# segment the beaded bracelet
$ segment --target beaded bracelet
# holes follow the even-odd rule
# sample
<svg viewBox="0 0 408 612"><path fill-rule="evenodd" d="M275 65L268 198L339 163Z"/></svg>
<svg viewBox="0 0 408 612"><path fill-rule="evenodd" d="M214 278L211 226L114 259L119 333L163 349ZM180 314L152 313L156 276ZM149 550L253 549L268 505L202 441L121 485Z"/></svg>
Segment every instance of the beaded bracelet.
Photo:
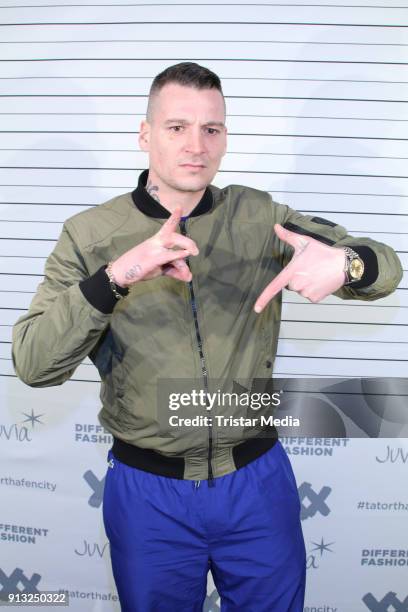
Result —
<svg viewBox="0 0 408 612"><path fill-rule="evenodd" d="M105 270L108 277L110 286L112 291L114 295L118 300L123 298L124 296L120 294L117 290L117 286L115 280L112 270L112 266L113 262L111 261L110 261L107 266Z"/></svg>

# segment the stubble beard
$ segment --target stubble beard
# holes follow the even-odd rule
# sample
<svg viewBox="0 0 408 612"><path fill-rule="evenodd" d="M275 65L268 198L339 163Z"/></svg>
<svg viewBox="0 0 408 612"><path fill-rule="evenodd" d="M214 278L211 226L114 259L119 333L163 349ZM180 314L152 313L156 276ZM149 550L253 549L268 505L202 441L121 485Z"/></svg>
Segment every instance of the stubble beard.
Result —
<svg viewBox="0 0 408 612"><path fill-rule="evenodd" d="M194 180L194 177L191 181L187 178L183 181L172 180L171 178L164 183L172 189L179 192L184 193L197 193L206 189L211 182L212 178L207 181L201 178L199 181Z"/></svg>

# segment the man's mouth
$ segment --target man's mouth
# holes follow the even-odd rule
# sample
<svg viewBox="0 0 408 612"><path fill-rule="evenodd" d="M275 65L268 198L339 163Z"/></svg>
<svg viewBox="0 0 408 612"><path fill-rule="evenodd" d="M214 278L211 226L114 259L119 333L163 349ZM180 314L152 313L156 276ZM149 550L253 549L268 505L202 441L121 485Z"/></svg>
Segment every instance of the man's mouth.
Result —
<svg viewBox="0 0 408 612"><path fill-rule="evenodd" d="M203 164L185 163L179 165L182 166L180 167L196 169L205 168L205 165Z"/></svg>

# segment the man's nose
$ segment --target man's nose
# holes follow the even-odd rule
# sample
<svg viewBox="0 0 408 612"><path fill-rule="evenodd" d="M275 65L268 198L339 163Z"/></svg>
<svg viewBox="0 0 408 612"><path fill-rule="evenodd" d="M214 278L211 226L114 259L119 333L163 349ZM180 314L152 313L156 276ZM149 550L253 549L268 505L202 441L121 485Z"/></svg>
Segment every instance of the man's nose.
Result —
<svg viewBox="0 0 408 612"><path fill-rule="evenodd" d="M186 143L186 151L196 154L200 154L204 151L205 147L204 139L204 135L201 129L193 129L189 131L188 137Z"/></svg>

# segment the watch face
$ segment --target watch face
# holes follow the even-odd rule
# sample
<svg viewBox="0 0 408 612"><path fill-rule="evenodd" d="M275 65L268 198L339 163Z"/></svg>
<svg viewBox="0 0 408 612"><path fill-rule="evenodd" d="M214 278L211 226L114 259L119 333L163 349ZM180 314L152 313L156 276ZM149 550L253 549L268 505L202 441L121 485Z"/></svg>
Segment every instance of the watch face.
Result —
<svg viewBox="0 0 408 612"><path fill-rule="evenodd" d="M351 277L355 280L360 280L363 274L364 270L364 265L360 258L356 258L354 259L353 259L350 265L350 273Z"/></svg>

